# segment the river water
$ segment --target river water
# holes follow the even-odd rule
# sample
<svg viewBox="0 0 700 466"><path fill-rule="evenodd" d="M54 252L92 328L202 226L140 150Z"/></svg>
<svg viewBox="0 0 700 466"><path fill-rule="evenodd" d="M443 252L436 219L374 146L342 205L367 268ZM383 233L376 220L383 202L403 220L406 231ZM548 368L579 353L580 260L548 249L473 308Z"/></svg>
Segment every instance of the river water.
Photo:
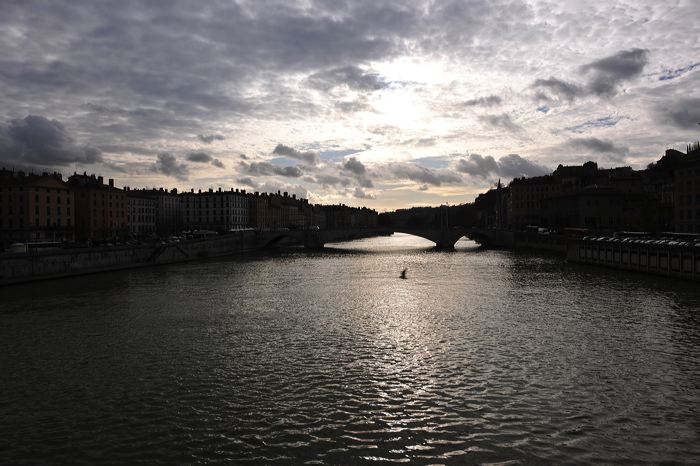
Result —
<svg viewBox="0 0 700 466"><path fill-rule="evenodd" d="M697 463L700 458L700 294L696 284L567 264L559 258L483 250L462 239L454 252L437 252L422 238L398 235L333 245L320 252L297 250L72 278L0 289L0 464L66 463L71 464L122 463L381 464L406 461L414 464ZM408 269L406 281L398 278L403 267Z"/></svg>

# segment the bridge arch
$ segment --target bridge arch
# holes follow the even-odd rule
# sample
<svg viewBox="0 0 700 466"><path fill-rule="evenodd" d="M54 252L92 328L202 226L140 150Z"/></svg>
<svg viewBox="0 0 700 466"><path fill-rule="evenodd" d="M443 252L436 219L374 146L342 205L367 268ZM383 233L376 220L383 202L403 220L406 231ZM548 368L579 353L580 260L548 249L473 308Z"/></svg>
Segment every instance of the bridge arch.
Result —
<svg viewBox="0 0 700 466"><path fill-rule="evenodd" d="M456 242L462 237L468 235L468 231L464 229L453 229L443 228L427 229L400 228L394 228L394 232L404 233L424 238L435 243L436 247L442 249L453 249Z"/></svg>

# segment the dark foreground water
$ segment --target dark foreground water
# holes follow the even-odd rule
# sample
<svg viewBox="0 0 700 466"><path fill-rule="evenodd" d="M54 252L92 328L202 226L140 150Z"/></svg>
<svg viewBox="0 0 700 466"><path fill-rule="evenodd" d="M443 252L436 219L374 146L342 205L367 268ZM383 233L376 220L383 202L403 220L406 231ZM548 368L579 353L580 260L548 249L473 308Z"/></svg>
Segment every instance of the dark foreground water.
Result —
<svg viewBox="0 0 700 466"><path fill-rule="evenodd" d="M342 244L318 253L292 252L105 274L0 289L0 463L222 463L347 464L405 462L421 464L694 463L700 461L700 297L698 285L569 265L558 259L480 250L463 241L453 253L432 251L422 239L399 235ZM408 280L397 278L403 267L408 267Z"/></svg>

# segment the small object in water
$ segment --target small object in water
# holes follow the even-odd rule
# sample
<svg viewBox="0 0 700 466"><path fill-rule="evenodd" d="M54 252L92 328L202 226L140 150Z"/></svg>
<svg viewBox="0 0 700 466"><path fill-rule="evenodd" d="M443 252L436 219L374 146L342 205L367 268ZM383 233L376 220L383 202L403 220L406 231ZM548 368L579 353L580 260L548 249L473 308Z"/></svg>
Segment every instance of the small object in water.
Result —
<svg viewBox="0 0 700 466"><path fill-rule="evenodd" d="M400 277L401 279L405 279L407 278L406 276L407 270L406 268L401 272Z"/></svg>

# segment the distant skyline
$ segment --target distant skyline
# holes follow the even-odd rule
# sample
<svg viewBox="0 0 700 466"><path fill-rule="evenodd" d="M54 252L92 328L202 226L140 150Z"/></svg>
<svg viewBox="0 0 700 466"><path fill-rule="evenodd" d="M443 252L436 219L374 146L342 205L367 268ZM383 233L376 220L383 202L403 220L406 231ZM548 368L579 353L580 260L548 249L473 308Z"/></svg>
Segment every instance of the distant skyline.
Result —
<svg viewBox="0 0 700 466"><path fill-rule="evenodd" d="M671 147L682 149L700 137L700 3L694 0L667 2L629 0L595 3L575 1L422 1L404 2L307 0L303 1L98 1L43 2L4 0L0 17L0 166L94 173L132 187L223 188L237 187L253 191L287 191L320 203L337 203L381 209L468 202L501 179L550 173L559 164L580 164L591 159L604 167L626 165L641 169Z"/></svg>

